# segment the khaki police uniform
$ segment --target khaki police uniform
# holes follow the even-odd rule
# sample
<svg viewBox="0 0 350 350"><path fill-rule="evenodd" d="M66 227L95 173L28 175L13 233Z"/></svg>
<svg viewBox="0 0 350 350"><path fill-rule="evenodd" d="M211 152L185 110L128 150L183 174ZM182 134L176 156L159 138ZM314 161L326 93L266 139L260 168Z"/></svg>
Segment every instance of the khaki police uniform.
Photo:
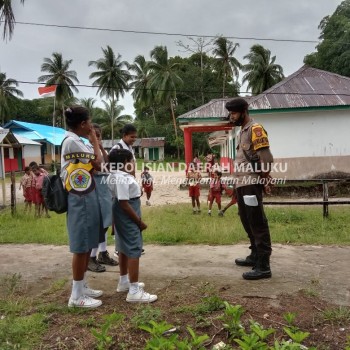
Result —
<svg viewBox="0 0 350 350"><path fill-rule="evenodd" d="M263 163L267 162L272 164L273 158L269 148L268 134L263 127L251 119L245 126L241 128L235 162L235 180L237 192L237 202L241 221L244 228L247 233L251 243L250 249L255 253L259 255L271 255L271 242L268 222L263 209L262 198L263 186L260 180L260 175L254 171L260 159Z"/></svg>

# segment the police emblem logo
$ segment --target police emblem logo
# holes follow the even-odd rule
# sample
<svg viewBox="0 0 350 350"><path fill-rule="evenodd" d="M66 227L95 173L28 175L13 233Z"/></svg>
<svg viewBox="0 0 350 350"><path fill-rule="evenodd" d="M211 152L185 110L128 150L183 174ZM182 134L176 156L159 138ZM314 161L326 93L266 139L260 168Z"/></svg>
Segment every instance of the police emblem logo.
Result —
<svg viewBox="0 0 350 350"><path fill-rule="evenodd" d="M87 170L83 169L77 169L71 173L69 179L72 188L77 191L86 191L86 190L91 184L92 177L91 174Z"/></svg>
<svg viewBox="0 0 350 350"><path fill-rule="evenodd" d="M86 194L92 191L95 187L94 179L91 173L93 169L91 163L83 163L80 162L76 163L70 163L67 167L67 177L65 183L66 190L72 193L81 195Z"/></svg>
<svg viewBox="0 0 350 350"><path fill-rule="evenodd" d="M256 137L261 137L263 132L262 128L260 127L255 127L253 130L254 134L255 132Z"/></svg>

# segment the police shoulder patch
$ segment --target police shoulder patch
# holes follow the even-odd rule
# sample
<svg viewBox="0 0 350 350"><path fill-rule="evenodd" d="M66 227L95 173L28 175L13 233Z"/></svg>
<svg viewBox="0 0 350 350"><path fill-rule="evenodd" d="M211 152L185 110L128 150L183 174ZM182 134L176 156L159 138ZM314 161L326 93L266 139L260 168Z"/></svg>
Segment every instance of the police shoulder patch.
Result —
<svg viewBox="0 0 350 350"><path fill-rule="evenodd" d="M251 133L253 148L255 151L260 149L262 148L269 147L269 144L267 132L265 130L260 124L254 124L252 127L252 135Z"/></svg>

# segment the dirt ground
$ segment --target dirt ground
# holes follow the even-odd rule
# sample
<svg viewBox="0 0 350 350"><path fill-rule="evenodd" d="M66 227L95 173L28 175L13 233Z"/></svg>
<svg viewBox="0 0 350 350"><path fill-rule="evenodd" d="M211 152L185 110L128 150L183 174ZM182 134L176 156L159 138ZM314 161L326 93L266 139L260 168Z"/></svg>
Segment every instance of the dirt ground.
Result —
<svg viewBox="0 0 350 350"><path fill-rule="evenodd" d="M248 253L245 245L220 246L196 245L167 246L145 245L146 254L141 257L141 278L147 285L149 291L156 292L162 289L172 281L183 280L184 291L195 281L214 283L219 288L229 289L233 295L277 298L280 293L294 293L302 289L311 291L330 303L350 306L350 272L349 266L350 247L289 246L283 245L275 245L271 262L273 276L270 280L252 281L246 281L241 278L241 274L249 268L236 267L233 263L234 257L243 257ZM71 257L67 246L31 245L0 245L0 275L20 273L27 286L29 294L34 295L58 279L63 278L71 279ZM119 274L118 267L107 267L107 271L103 273L89 273L92 287L103 289L107 295L114 293ZM113 252L114 248L110 246L108 251Z"/></svg>
<svg viewBox="0 0 350 350"><path fill-rule="evenodd" d="M220 297L232 303L239 303L244 306L250 316L259 321L269 321L266 326L275 326L284 322L282 315L286 312L296 312L301 319L299 326L312 334L309 345L327 344L327 349L343 349L346 339L346 335L350 333L350 324L341 325L325 324L315 322L321 311L329 307L350 306L350 272L349 265L350 247L326 246L307 246L273 245L273 254L271 260L272 278L267 280L253 281L244 281L240 275L249 268L237 267L233 262L236 257L244 257L249 253L246 244L227 246L191 245L171 246L145 245L146 254L141 257L140 280L145 282L147 291L157 294L159 299L154 305L163 310L171 323L173 319L182 324L194 324L192 317L172 312L174 308L198 302L204 295L203 286L212 286ZM67 280L64 290L57 295L49 295L45 297L45 303L56 302L65 306L69 297L71 276L71 255L67 246L37 245L38 244L16 245L0 245L0 277L21 274L26 294L35 298L38 297L56 281L63 279ZM61 348L58 344L64 343L65 348L73 349L78 348L93 349L94 340L89 331L78 326L82 316L56 315L49 332L42 341L51 349ZM103 303L100 313L107 314L115 310L131 317L138 310L124 301L125 296L115 292L119 273L118 267L107 266L104 273L89 273L90 286L104 290ZM184 178L183 173L152 172L155 182L155 189L150 200L153 206L190 202L187 190L179 190L179 185ZM133 328L125 328L123 332L113 336L128 345L122 349L141 349L145 341ZM203 330L212 336L218 331L214 327ZM201 199L203 205L206 200L207 190L202 190ZM17 190L17 202L23 201L21 193ZM226 339L222 333L216 337L217 341ZM109 246L109 253L113 252L115 247ZM62 331L63 325L67 326L68 331ZM145 206L145 200L143 196L142 201ZM230 199L224 198L224 203Z"/></svg>

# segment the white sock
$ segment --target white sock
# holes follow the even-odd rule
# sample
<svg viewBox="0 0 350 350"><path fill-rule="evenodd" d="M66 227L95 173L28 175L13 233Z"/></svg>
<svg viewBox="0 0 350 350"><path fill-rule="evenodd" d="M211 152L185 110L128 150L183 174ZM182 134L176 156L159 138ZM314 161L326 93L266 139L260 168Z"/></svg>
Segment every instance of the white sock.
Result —
<svg viewBox="0 0 350 350"><path fill-rule="evenodd" d="M79 299L83 294L84 282L84 280L78 281L73 280L73 284L72 289L71 298L75 300Z"/></svg>
<svg viewBox="0 0 350 350"><path fill-rule="evenodd" d="M100 252L105 252L107 249L107 232L105 235L105 241L99 244L99 248Z"/></svg>
<svg viewBox="0 0 350 350"><path fill-rule="evenodd" d="M120 284L124 284L129 282L129 278L128 274L124 275L120 275L120 279L119 280Z"/></svg>
<svg viewBox="0 0 350 350"><path fill-rule="evenodd" d="M83 282L85 282L83 284L84 288L88 288L87 283L87 270L84 274Z"/></svg>
<svg viewBox="0 0 350 350"><path fill-rule="evenodd" d="M208 210L208 213L211 213L211 210Z"/></svg>
<svg viewBox="0 0 350 350"><path fill-rule="evenodd" d="M91 250L91 252L90 257L93 258L97 256L97 254L98 248L95 248Z"/></svg>
<svg viewBox="0 0 350 350"><path fill-rule="evenodd" d="M129 293L132 294L136 294L139 290L139 283L137 282L133 283L130 283Z"/></svg>

